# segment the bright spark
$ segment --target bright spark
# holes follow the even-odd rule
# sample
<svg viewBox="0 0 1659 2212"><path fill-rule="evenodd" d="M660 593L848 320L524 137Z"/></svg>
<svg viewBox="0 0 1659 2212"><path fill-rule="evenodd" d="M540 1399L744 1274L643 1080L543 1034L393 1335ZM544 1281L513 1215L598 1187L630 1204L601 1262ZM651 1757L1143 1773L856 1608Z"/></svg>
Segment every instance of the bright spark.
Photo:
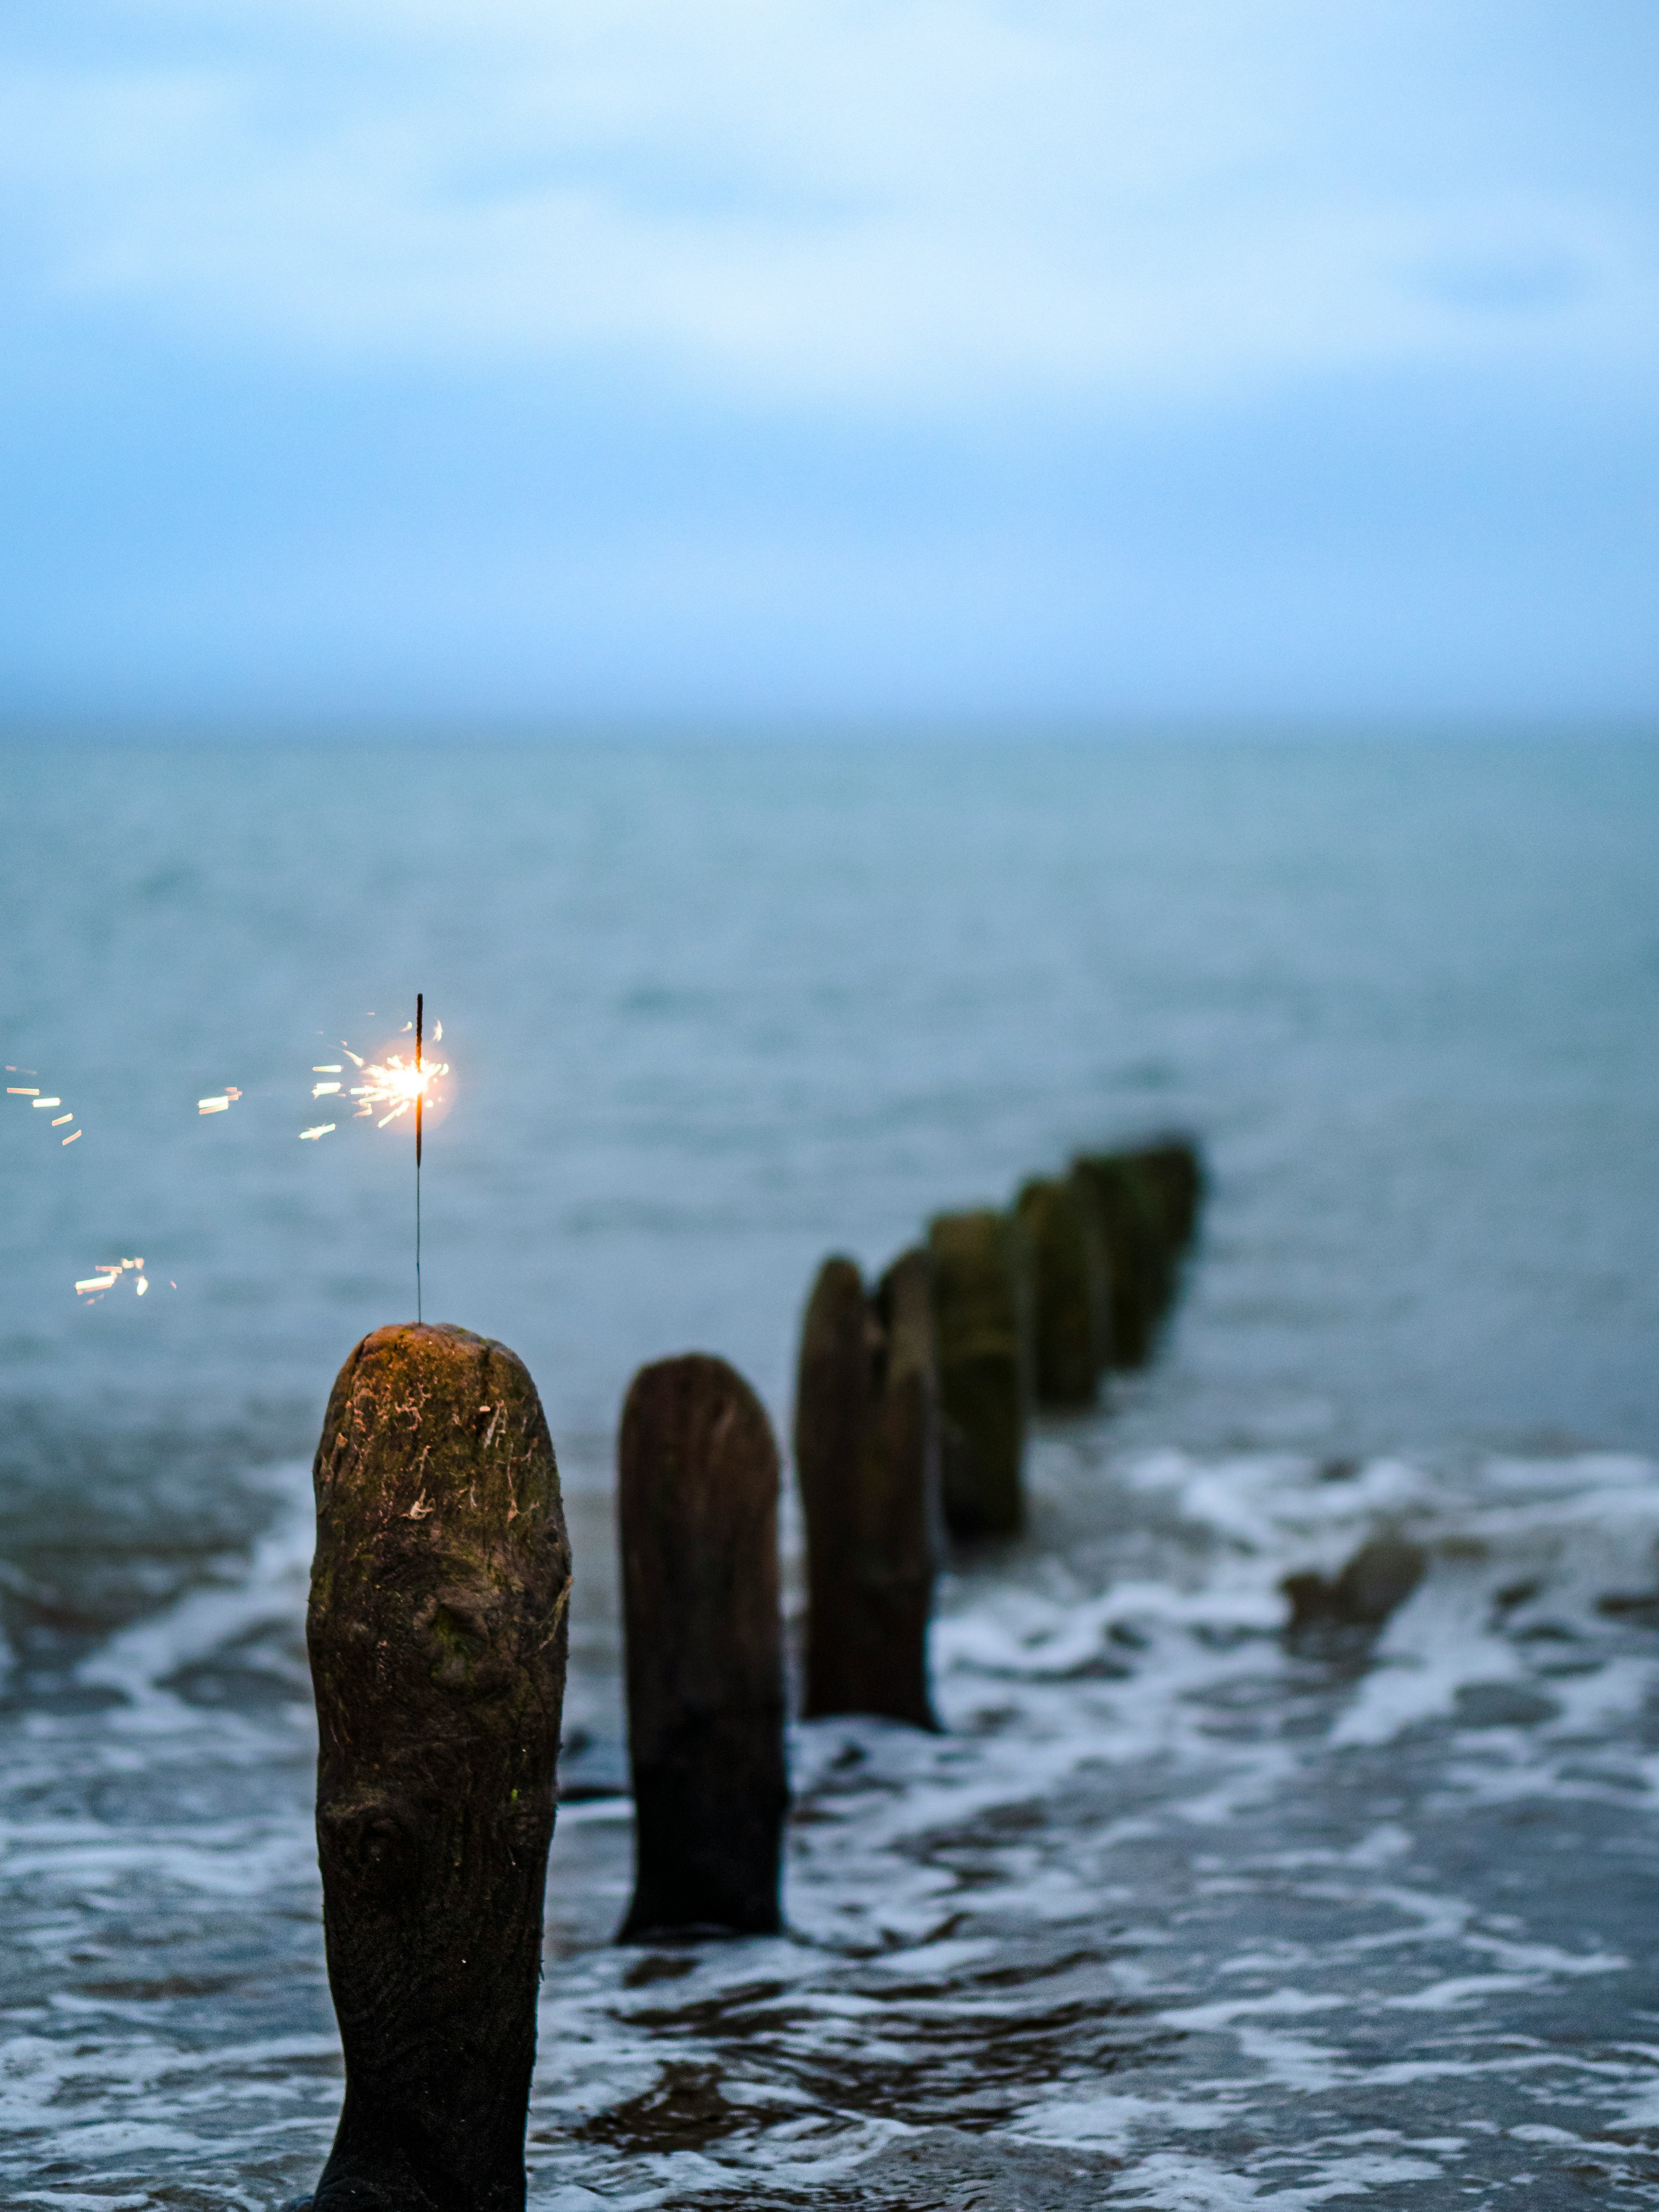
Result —
<svg viewBox="0 0 1659 2212"><path fill-rule="evenodd" d="M381 1129L406 1116L420 1100L435 1104L435 1085L450 1073L449 1063L424 1056L418 1068L412 1055L400 1050L387 1052L380 1060L370 1060L341 1040L341 1048L360 1077L350 1086L339 1080L320 1080L312 1085L311 1097L353 1104L353 1118L374 1120ZM319 1077L338 1078L345 1073L344 1062L336 1065L313 1064L312 1073ZM330 1122L301 1131L303 1139L315 1139L332 1132L337 1125ZM441 1024L434 1029L434 1040L442 1034Z"/></svg>
<svg viewBox="0 0 1659 2212"><path fill-rule="evenodd" d="M382 1061L362 1065L365 1083L352 1087L350 1095L359 1100L358 1116L374 1116L381 1129L409 1112L418 1100L429 1096L434 1082L449 1073L448 1063L423 1059L419 1067L400 1053L392 1053Z"/></svg>

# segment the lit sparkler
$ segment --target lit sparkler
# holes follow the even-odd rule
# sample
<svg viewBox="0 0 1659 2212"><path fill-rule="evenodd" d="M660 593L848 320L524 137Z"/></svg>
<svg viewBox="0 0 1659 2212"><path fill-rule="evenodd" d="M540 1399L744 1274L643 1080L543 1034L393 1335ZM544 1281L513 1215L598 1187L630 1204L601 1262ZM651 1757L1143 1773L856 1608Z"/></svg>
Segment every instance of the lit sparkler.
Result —
<svg viewBox="0 0 1659 2212"><path fill-rule="evenodd" d="M354 1103L351 1119L371 1119L381 1130L413 1111L416 1159L416 1266L418 1322L422 1316L421 1273L421 1176L425 1109L440 1102L433 1086L450 1072L449 1064L426 1057L422 994L417 994L416 1020L406 1027L415 1035L412 1057L393 1050L372 1061L341 1040L342 1062L313 1064L313 1100ZM331 1121L301 1130L301 1141L319 1141L339 1125ZM434 1024L433 1042L442 1041L441 1022ZM360 1079L354 1083L344 1079L353 1073Z"/></svg>

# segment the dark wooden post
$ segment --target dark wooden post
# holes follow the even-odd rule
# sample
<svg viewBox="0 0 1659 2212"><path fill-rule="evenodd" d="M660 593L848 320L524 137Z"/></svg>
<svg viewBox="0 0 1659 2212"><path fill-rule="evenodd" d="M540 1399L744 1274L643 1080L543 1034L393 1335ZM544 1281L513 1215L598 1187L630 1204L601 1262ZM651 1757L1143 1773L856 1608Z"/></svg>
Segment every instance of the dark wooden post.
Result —
<svg viewBox="0 0 1659 2212"><path fill-rule="evenodd" d="M630 1748L635 1812L635 1889L619 1941L676 1932L771 1934L780 1929L781 1842L788 1796L783 1733L785 1710L776 1550L779 1456L766 1413L749 1385L722 1359L693 1353L643 1368L629 1389L621 1426L618 1500Z"/></svg>
<svg viewBox="0 0 1659 2212"><path fill-rule="evenodd" d="M555 1456L534 1384L507 1347L457 1328L414 1325L379 1329L357 1346L333 1387L315 1462L318 1536L307 1628L319 1730L317 1823L329 1974L346 2062L345 2101L334 2146L312 2201L318 2212L514 2212L525 2205L524 2130L534 2049L546 1857L552 1829L571 1569Z"/></svg>
<svg viewBox="0 0 1659 2212"><path fill-rule="evenodd" d="M865 1713L935 1728L927 1682L927 1636L940 1542L939 1421L929 1267L926 1254L915 1250L895 1261L871 1301L854 1263L840 1256L826 1261L815 1285L803 1328L795 1425L795 1455L807 1529L808 1607L805 1714Z"/></svg>
<svg viewBox="0 0 1659 2212"><path fill-rule="evenodd" d="M1133 1369L1145 1366L1152 1355L1158 1327L1168 1302L1173 1259L1166 1242L1161 1208L1143 1169L1130 1154L1081 1155L1073 1164L1073 1171L1093 1199L1106 1251L1110 1294L1111 1360L1115 1368Z"/></svg>
<svg viewBox="0 0 1659 2212"><path fill-rule="evenodd" d="M953 1534L969 1538L1012 1534L1024 1523L1023 1457L1030 1383L1030 1297L1024 1239L1015 1218L994 1210L936 1216L929 1229L941 1412L945 1420L944 1487L945 1517Z"/></svg>
<svg viewBox="0 0 1659 2212"><path fill-rule="evenodd" d="M1099 1376L1107 1364L1110 1328L1108 1261L1098 1207L1089 1188L1075 1172L1066 1177L1031 1179L1019 1191L1017 1211L1024 1230L1031 1258L1035 1391L1039 1403L1061 1407L1086 1407L1095 1401Z"/></svg>
<svg viewBox="0 0 1659 2212"><path fill-rule="evenodd" d="M798 1369L793 1444L806 1533L807 1626L803 1713L808 1718L856 1709L856 1583L863 1534L862 1489L872 1409L878 1333L860 1270L852 1259L835 1255L818 1271L804 1319Z"/></svg>
<svg viewBox="0 0 1659 2212"><path fill-rule="evenodd" d="M883 1339L866 1508L865 1606L871 1626L862 1710L929 1729L937 1729L929 1689L927 1646L934 1583L944 1549L941 1431L931 1263L924 1249L901 1254L883 1276L875 1297Z"/></svg>
<svg viewBox="0 0 1659 2212"><path fill-rule="evenodd" d="M1205 1178L1202 1159L1196 1143L1188 1136L1174 1135L1162 1138L1139 1149L1136 1156L1160 1193L1169 1239L1176 1252L1184 1251L1193 1241L1204 1193Z"/></svg>

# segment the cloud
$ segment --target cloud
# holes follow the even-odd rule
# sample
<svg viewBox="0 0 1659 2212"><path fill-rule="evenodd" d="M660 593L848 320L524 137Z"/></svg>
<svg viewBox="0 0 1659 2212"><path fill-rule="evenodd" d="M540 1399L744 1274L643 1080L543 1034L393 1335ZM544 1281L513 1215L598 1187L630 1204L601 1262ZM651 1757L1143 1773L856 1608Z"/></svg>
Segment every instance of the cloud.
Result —
<svg viewBox="0 0 1659 2212"><path fill-rule="evenodd" d="M38 314L109 313L202 343L339 362L611 363L765 404L969 409L1030 396L1150 399L1386 363L1650 360L1659 325L1650 211L1608 163L1528 131L1527 81L1471 113L1468 78L1504 12L1474 6L1452 23L1411 0L1330 8L1324 0L998 4L996 0L574 0L555 10L502 0L207 7L145 0L125 11L119 52L73 6L20 48L0 100L9 197L28 214L12 249L15 293Z"/></svg>

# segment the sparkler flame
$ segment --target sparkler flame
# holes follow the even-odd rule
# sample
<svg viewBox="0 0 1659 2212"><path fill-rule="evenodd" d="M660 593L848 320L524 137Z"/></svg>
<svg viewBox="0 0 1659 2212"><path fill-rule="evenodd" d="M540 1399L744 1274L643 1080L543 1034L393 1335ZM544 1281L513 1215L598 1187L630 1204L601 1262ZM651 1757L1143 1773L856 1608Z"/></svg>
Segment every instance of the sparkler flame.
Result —
<svg viewBox="0 0 1659 2212"><path fill-rule="evenodd" d="M413 1057L400 1050L387 1050L382 1058L371 1060L340 1040L343 1060L337 1063L313 1063L310 1073L319 1079L310 1088L313 1101L327 1099L331 1108L353 1103L352 1119L371 1119L381 1130L414 1112L415 1164L415 1267L417 1324L422 1317L421 1250L421 1172L424 1119L428 1109L446 1103L435 1086L450 1073L449 1063L428 1057L425 1048L424 994L416 994L415 1021L404 1024L404 1032L413 1030ZM307 1127L298 1133L301 1140L317 1142L337 1129L335 1121ZM430 1036L434 1043L442 1038L442 1024L434 1023ZM360 1080L347 1083L347 1060ZM204 1100L201 1111L212 1110Z"/></svg>
<svg viewBox="0 0 1659 2212"><path fill-rule="evenodd" d="M434 1081L448 1073L447 1063L422 1060L419 1065L394 1052L383 1062L370 1063L361 1071L368 1080L352 1088L350 1094L359 1099L358 1115L376 1115L378 1127L383 1128L408 1112L419 1102L429 1097ZM389 1109L382 1116L379 1110L383 1105Z"/></svg>
<svg viewBox="0 0 1659 2212"><path fill-rule="evenodd" d="M353 1103L353 1119L370 1119L381 1129L407 1115L418 1103L428 1108L440 1103L434 1087L451 1072L449 1063L422 1055L419 1060L399 1051L388 1051L382 1059L370 1060L342 1041L341 1048L359 1079L349 1085L338 1079L318 1080L311 1087L312 1098ZM338 1079L348 1072L343 1063L313 1065L312 1073L319 1078ZM331 1122L301 1131L302 1138L316 1140L337 1127Z"/></svg>

